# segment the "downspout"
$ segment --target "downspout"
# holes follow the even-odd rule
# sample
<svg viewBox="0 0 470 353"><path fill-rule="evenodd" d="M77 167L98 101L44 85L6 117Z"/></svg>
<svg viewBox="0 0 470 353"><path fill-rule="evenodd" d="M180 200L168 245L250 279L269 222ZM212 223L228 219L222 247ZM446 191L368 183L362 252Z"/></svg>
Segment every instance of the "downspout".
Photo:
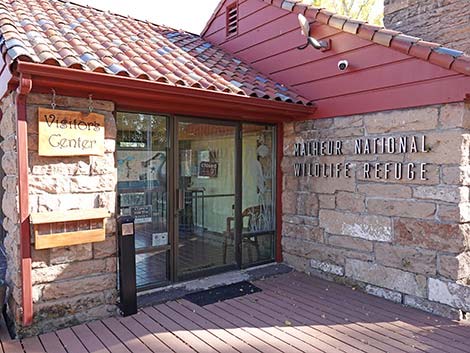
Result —
<svg viewBox="0 0 470 353"><path fill-rule="evenodd" d="M32 324L33 314L32 287L32 279L31 277L32 269L29 216L29 192L28 169L28 140L27 117L27 110L26 99L32 88L32 81L30 75L21 74L17 91L16 103L17 109L17 150L18 172L19 210L20 234L20 244L22 284L22 301L23 325L28 326Z"/></svg>

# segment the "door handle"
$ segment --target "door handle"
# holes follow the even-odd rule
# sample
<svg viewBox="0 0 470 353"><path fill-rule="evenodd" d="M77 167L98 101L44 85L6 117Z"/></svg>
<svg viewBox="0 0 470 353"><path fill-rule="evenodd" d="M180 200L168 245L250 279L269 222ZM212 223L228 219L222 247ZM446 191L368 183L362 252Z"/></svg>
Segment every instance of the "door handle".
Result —
<svg viewBox="0 0 470 353"><path fill-rule="evenodd" d="M184 191L181 189L177 189L177 211L180 212L184 209Z"/></svg>

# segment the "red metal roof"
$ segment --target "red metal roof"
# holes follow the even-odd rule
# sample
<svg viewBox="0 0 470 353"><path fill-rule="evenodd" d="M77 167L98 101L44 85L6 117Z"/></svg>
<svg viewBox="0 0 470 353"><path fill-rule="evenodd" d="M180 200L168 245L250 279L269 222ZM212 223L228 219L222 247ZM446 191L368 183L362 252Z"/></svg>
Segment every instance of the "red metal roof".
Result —
<svg viewBox="0 0 470 353"><path fill-rule="evenodd" d="M60 0L5 0L0 5L0 48L3 54L8 56L11 60L21 60L82 70L131 77L171 85L196 88L237 95L251 96L273 100L303 104L310 104L307 99L303 98L287 87L270 79L235 57L203 39L199 35L126 17Z"/></svg>
<svg viewBox="0 0 470 353"><path fill-rule="evenodd" d="M285 10L305 15L310 21L314 20L346 32L357 35L362 38L399 51L437 65L466 75L470 75L470 56L460 51L444 47L437 43L428 42L420 38L409 36L397 31L390 30L364 22L333 13L325 9L303 4L301 0L259 0L278 7Z"/></svg>

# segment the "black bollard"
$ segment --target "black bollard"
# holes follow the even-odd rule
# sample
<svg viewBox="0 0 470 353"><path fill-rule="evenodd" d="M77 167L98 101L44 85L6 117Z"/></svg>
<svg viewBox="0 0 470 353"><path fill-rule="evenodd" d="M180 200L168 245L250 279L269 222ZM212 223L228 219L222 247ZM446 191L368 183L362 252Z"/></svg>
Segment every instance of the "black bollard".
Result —
<svg viewBox="0 0 470 353"><path fill-rule="evenodd" d="M127 316L132 315L137 313L137 302L136 279L135 250L135 236L134 217L130 216L120 216L117 220L119 252L119 275L120 309L122 315Z"/></svg>

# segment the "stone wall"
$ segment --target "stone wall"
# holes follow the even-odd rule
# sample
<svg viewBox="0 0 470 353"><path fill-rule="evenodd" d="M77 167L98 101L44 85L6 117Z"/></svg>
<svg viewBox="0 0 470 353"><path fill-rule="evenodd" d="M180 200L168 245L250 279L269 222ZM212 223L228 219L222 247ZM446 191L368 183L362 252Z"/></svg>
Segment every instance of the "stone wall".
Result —
<svg viewBox="0 0 470 353"><path fill-rule="evenodd" d="M464 51L470 53L470 7L467 0L384 0L384 23L386 28L397 30L409 35L415 36L425 40L439 43L452 48Z"/></svg>
<svg viewBox="0 0 470 353"><path fill-rule="evenodd" d="M2 181L3 190L2 207L4 216L3 225L5 232L4 247L5 245L7 267L6 280L8 287L9 308L12 313L20 313L17 303L21 303L21 269L19 239L20 239L19 224L18 196L17 177L16 127L17 121L17 113L15 101L16 94L12 93L3 99L1 104L2 114L2 118L0 122L0 130L3 140L0 145L4 153L1 162L1 166L5 175Z"/></svg>
<svg viewBox="0 0 470 353"><path fill-rule="evenodd" d="M115 220L113 215L106 223L106 240L101 242L42 250L35 250L32 236L32 261L33 305L34 314L32 327L21 327L21 299L20 280L14 279L14 274L19 274L19 255L8 248L9 258L8 264L9 280L15 289L10 300L13 315L19 335L28 335L112 315L116 313L116 253ZM29 164L29 199L31 212L64 211L74 209L107 208L114 216L115 206L116 171L114 159L116 128L113 114L114 106L113 102L97 101L93 102L94 112L105 115L105 156L57 157L42 157L38 155L38 107L50 108L51 96L47 95L30 94L27 101ZM3 204L6 220L13 219L6 223L6 231L18 239L17 220L17 209L11 205L18 205L10 195L16 195L16 159L8 157L9 139L5 136L6 141L1 145L5 152L4 160L2 164L7 174L3 182L6 191ZM57 96L57 109L87 111L89 107L88 99ZM2 134L10 130L1 128Z"/></svg>
<svg viewBox="0 0 470 353"><path fill-rule="evenodd" d="M285 130L283 173L283 254L286 262L301 270L360 287L367 292L442 315L455 318L462 312L470 312L470 255L469 248L470 226L469 195L470 175L469 157L470 135L470 108L467 103L452 104L286 124ZM313 176L295 176L296 166L312 163L311 169L305 168L302 173ZM317 176L316 163L324 167L326 176ZM309 141L314 143L294 151L295 144ZM399 147L400 138L407 141L406 153ZM395 167L402 165L403 175L395 175ZM331 141L338 149L328 148ZM412 173L408 174L407 167L413 166ZM365 148L366 141L370 142L370 150ZM314 156L322 151L324 156Z"/></svg>

